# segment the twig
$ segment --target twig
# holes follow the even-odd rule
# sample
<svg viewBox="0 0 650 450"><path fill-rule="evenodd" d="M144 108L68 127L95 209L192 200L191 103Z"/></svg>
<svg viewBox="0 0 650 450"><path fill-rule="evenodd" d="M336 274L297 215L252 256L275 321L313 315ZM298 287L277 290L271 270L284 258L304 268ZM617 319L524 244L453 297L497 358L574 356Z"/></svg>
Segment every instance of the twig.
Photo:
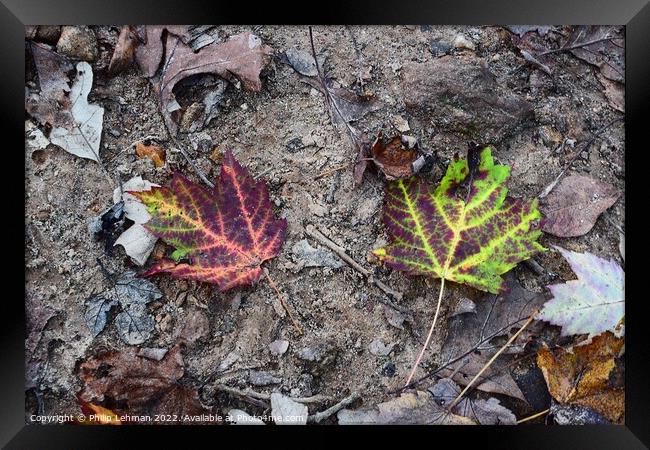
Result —
<svg viewBox="0 0 650 450"><path fill-rule="evenodd" d="M219 384L218 384L213 387L219 391L242 397L249 397L260 400L270 401L272 395L249 390L251 389L243 390ZM309 397L305 397L291 398L293 401L304 404L309 404L322 403L332 401L332 398L324 395L316 395Z"/></svg>
<svg viewBox="0 0 650 450"><path fill-rule="evenodd" d="M314 177L314 180L318 179L336 172L340 170L344 169L350 166L351 163L345 163L334 167L324 171Z"/></svg>
<svg viewBox="0 0 650 450"><path fill-rule="evenodd" d="M534 319L538 311L539 310L535 310L528 319L520 328L501 348L483 367L472 379L461 392L456 398L447 408L449 411L459 402L462 397L471 387L474 383L491 365L496 359L523 331Z"/></svg>
<svg viewBox="0 0 650 450"><path fill-rule="evenodd" d="M325 236L312 225L310 224L305 227L305 233L330 249L341 259L365 277L366 277L369 283L374 285L393 298L399 301L403 297L401 293L395 291L379 280L376 280L371 272L363 267L347 254L344 249L339 246ZM404 311L403 309L397 308L399 311L411 314L408 310ZM389 305L395 307L398 305Z"/></svg>
<svg viewBox="0 0 650 450"><path fill-rule="evenodd" d="M413 366L405 384L405 387L409 385L428 346L434 329L436 324L440 309L441 303L442 298L444 290L444 284L445 278L443 277L441 281L439 296L433 321L428 334L425 342Z"/></svg>
<svg viewBox="0 0 650 450"><path fill-rule="evenodd" d="M611 121L607 124L602 127L593 134L591 138L587 141L582 149L576 151L574 155L566 166L562 170L558 176L537 196L542 199L548 195L555 187L561 178L564 174L572 165L578 157L582 152L588 150L595 140L605 131L615 123L624 120L620 117Z"/></svg>
<svg viewBox="0 0 650 450"><path fill-rule="evenodd" d="M608 36L604 38L600 38L578 44L576 44L569 46L564 46L557 49L548 50L540 53L535 56L542 56L554 53L568 51L579 48L584 47L600 42L609 40L610 41L615 38Z"/></svg>
<svg viewBox="0 0 650 450"><path fill-rule="evenodd" d="M271 286L275 291L279 299L281 304L288 315L294 327L301 335L305 334L302 328L294 318L288 306L284 300L284 297L279 290L277 286L270 276L268 271L265 267L263 270L266 277L268 281Z"/></svg>
<svg viewBox="0 0 650 450"><path fill-rule="evenodd" d="M550 412L550 408L544 410L532 415L517 421L516 424L520 424L534 419L549 413Z"/></svg>
<svg viewBox="0 0 650 450"><path fill-rule="evenodd" d="M321 412L315 414L308 417L308 422L313 422L318 423L336 413L340 410L348 406L361 397L358 393L354 392L349 396L331 407Z"/></svg>

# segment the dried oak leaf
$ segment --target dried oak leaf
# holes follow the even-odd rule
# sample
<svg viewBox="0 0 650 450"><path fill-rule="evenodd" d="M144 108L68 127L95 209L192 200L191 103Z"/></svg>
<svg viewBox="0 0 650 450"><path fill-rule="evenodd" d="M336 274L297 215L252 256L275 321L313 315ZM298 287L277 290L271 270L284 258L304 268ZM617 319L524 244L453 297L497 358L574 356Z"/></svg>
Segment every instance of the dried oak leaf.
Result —
<svg viewBox="0 0 650 450"><path fill-rule="evenodd" d="M167 34L165 45L166 54L161 75L155 86L160 95L161 107L167 124L171 130L177 130L177 125L170 114L179 110L181 106L176 102L173 90L178 82L190 76L198 74L215 74L229 81L239 80L244 88L251 91L260 91L262 86L260 78L260 73L270 60L273 50L270 46L263 44L260 38L248 32L232 36L227 41L220 43L214 43L204 47L196 53L179 38L171 33Z"/></svg>
<svg viewBox="0 0 650 450"><path fill-rule="evenodd" d="M505 183L509 176L510 167L494 164L490 147L485 147L480 154L480 164L468 188L462 190L461 186L470 173L467 159L454 160L449 166L437 189L418 177L397 180L388 184L386 191L387 200L384 209L384 223L391 241L390 245L372 252L382 261L392 268L414 275L426 275L465 284L487 292L497 293L506 287L501 275L511 269L519 262L544 249L536 240L541 234L541 230L534 229L533 222L540 217L536 198L530 201L508 198Z"/></svg>
<svg viewBox="0 0 650 450"><path fill-rule="evenodd" d="M150 141L146 140L144 141L138 141L135 145L135 151L136 155L140 158L146 157L152 160L156 168L159 168L165 165L166 159L166 152L163 148L156 144Z"/></svg>
<svg viewBox="0 0 650 450"><path fill-rule="evenodd" d="M590 408L601 414L612 422L623 422L625 395L624 389L613 387L610 382L610 375L616 364L616 358L620 356L624 345L623 339L615 337L612 332L606 332L597 336L587 345L574 346L571 350L558 349L554 353L546 346L539 349L536 362L542 371L551 395L559 402L564 405L578 405Z"/></svg>
<svg viewBox="0 0 650 450"><path fill-rule="evenodd" d="M574 237L583 235L590 231L601 213L613 205L621 194L615 187L607 183L582 175L573 175L563 179L549 195L542 200L540 208L545 217L541 223L542 230L559 237Z"/></svg>
<svg viewBox="0 0 650 450"><path fill-rule="evenodd" d="M79 400L85 402L102 403L104 407L121 414L146 415L164 414L169 415L204 415L210 411L201 404L196 390L178 383L184 372L180 346L175 346L159 361L140 356L137 349L129 348L123 351L107 351L80 364L79 376L85 385L78 394Z"/></svg>
<svg viewBox="0 0 650 450"><path fill-rule="evenodd" d="M385 176L387 180L394 180L400 178L410 177L414 172L412 164L418 157L418 152L414 149L409 149L403 144L401 136L396 136L388 140L388 142L384 142L383 136L380 132L371 149L372 157L373 161Z"/></svg>
<svg viewBox="0 0 650 450"><path fill-rule="evenodd" d="M168 272L174 277L216 283L221 291L257 282L262 275L261 263L277 255L285 239L287 224L286 219L275 219L266 184L262 181L256 182L246 169L238 163L228 150L224 156L219 179L211 191L193 183L179 173L175 173L170 187L154 187L151 191L135 192L131 193L145 204L152 219L144 225L150 232L176 248L172 256L174 260L162 260L146 272L144 276ZM189 259L189 263L175 263L182 258Z"/></svg>
<svg viewBox="0 0 650 450"><path fill-rule="evenodd" d="M588 334L590 338L605 331L611 331L621 336L623 332L621 325L625 313L624 302L624 273L621 267L613 260L606 260L589 253L578 253L554 246L565 258L578 278L565 283L548 286L554 297L546 303L536 318L562 327L561 335L566 336L580 334Z"/></svg>
<svg viewBox="0 0 650 450"><path fill-rule="evenodd" d="M625 83L625 56L624 39L622 27L603 26L591 25L580 25L572 28L570 35L563 47L576 47L569 49L571 53L578 58L586 62L599 68L601 74L608 79L621 83Z"/></svg>
<svg viewBox="0 0 650 450"><path fill-rule="evenodd" d="M113 76L127 69L133 62L135 55L135 50L139 40L134 26L127 25L122 27L120 34L108 67L108 75Z"/></svg>

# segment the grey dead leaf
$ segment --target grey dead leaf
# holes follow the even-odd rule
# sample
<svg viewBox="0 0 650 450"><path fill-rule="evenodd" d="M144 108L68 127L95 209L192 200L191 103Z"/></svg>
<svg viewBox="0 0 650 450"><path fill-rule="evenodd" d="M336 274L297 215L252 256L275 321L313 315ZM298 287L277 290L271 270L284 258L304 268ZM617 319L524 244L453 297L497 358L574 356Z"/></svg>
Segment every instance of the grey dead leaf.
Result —
<svg viewBox="0 0 650 450"><path fill-rule="evenodd" d="M312 247L306 239L302 239L294 244L291 251L300 267L321 267L340 268L346 265L345 263L329 251L325 249Z"/></svg>
<svg viewBox="0 0 650 450"><path fill-rule="evenodd" d="M132 345L140 345L151 337L151 333L154 329L155 323L146 306L142 304L122 304L122 310L117 316L115 321L119 335L125 343Z"/></svg>
<svg viewBox="0 0 650 450"><path fill-rule="evenodd" d="M154 327L154 321L149 313L146 304L162 297L162 292L151 282L142 278L138 278L134 271L126 271L118 277L114 285L102 293L92 297L88 301L85 314L86 323L93 336L97 336L105 327L108 313L112 307L119 305L122 310L117 316L115 320L120 336L125 343L135 345L145 342L150 337Z"/></svg>
<svg viewBox="0 0 650 450"><path fill-rule="evenodd" d="M306 425L308 414L308 408L306 405L296 402L290 398L280 393L275 392L271 394L271 411L274 421L277 425Z"/></svg>
<svg viewBox="0 0 650 450"><path fill-rule="evenodd" d="M481 425L516 425L516 417L512 412L500 404L499 400L493 397L486 400L480 399L476 400L468 398L463 398L451 411L458 415L469 418ZM429 390L442 407L449 404L460 394L461 390L457 384L452 380L448 378L441 379L433 386Z"/></svg>
<svg viewBox="0 0 650 450"><path fill-rule="evenodd" d="M284 52L288 63L295 71L302 75L307 76L314 77L318 75L318 72L315 60L311 52L306 51L294 48L290 48ZM320 67L323 67L324 60L319 59L319 63Z"/></svg>
<svg viewBox="0 0 650 450"><path fill-rule="evenodd" d="M492 335L496 338L511 335L513 329L518 329L528 317L545 303L545 295L526 290L519 283L513 273L507 273L505 278L508 291L500 295L488 294L476 301L474 313L459 314L450 317L447 337L441 349L442 363L454 360L478 345L477 350L441 371L440 375L447 378L453 374L453 381L463 386L467 384L501 346L491 340L479 345L477 344L485 338ZM511 357L507 354L501 354L476 383L476 389L486 392L497 393L525 400L524 396L508 369L508 364ZM525 341L521 336L507 352L512 353L522 352ZM527 330L535 329L529 326Z"/></svg>
<svg viewBox="0 0 650 450"><path fill-rule="evenodd" d="M49 137L52 143L77 156L100 162L99 152L103 122L104 107L94 104L89 104L87 97L92 87L93 75L91 65L83 61L76 64L77 76L72 85L69 97L71 105L69 111L71 119L64 124L58 124L52 130Z"/></svg>
<svg viewBox="0 0 650 450"><path fill-rule="evenodd" d="M157 238L145 228L142 224L146 223L151 217L147 211L145 206L134 197L129 191L149 191L152 187L160 185L142 179L139 175L132 178L122 185L122 190L118 186L113 193L113 200L116 204L121 198L124 202L124 209L125 217L135 223L120 235L113 245L122 245L127 255L131 257L138 265L143 266L152 252L156 242Z"/></svg>
<svg viewBox="0 0 650 450"><path fill-rule="evenodd" d="M399 397L377 405L373 409L359 410L353 410L343 409L337 413L338 423L342 425L369 424L449 425L472 425L476 423L470 419L448 412L436 402L431 394L423 391L404 392Z"/></svg>
<svg viewBox="0 0 650 450"><path fill-rule="evenodd" d="M173 90L177 83L190 76L199 74L212 73L232 82L239 81L245 89L252 91L260 91L262 86L260 77L260 73L267 64L273 51L271 47L262 43L260 38L247 31L230 37L227 41L220 43L214 43L204 47L196 53L176 36L171 33L167 34L165 45L165 59L160 79L154 83L159 93L161 105L167 125L171 130L176 131L178 127L169 111L168 104L176 102Z"/></svg>
<svg viewBox="0 0 650 450"><path fill-rule="evenodd" d="M26 98L25 110L42 125L48 124L52 126L65 123L69 120L69 112L70 100L68 96L70 90L68 73L73 69L72 61L51 50L48 46L31 42L30 47L38 76L40 89L38 94L31 94Z"/></svg>
<svg viewBox="0 0 650 450"><path fill-rule="evenodd" d="M582 175L572 175L562 179L551 193L543 199L540 205L540 209L544 216L542 223L542 230L559 237L574 237L583 235L590 231L601 213L613 205L621 194L615 187L605 182Z"/></svg>
<svg viewBox="0 0 650 450"><path fill-rule="evenodd" d="M113 306L117 305L117 301L114 299L109 299L101 295L100 295L89 298L87 308L85 314L85 320L94 338L105 328L107 320L107 316L110 310Z"/></svg>

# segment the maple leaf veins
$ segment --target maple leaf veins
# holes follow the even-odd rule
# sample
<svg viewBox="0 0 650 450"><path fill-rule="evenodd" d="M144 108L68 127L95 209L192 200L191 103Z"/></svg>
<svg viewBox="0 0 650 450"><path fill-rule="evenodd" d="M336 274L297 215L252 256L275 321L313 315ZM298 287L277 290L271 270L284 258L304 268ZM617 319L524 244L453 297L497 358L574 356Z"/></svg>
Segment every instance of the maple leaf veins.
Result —
<svg viewBox="0 0 650 450"><path fill-rule="evenodd" d="M258 281L262 273L261 264L277 255L285 239L287 224L286 219L275 219L269 198L268 189L263 181L256 182L246 169L237 162L231 152L226 151L219 178L213 190L209 190L192 182L179 173L174 174L170 187L154 187L149 191L131 193L143 202L152 218L145 226L153 234L176 248L172 255L173 260L166 259L159 262L146 272L145 276L166 272L177 278L191 279L217 284L221 291ZM181 259L188 259L189 263L184 262L176 263Z"/></svg>
<svg viewBox="0 0 650 450"><path fill-rule="evenodd" d="M481 151L479 165L474 174L470 174L467 159L459 159L452 162L437 189L418 177L396 180L387 185L384 220L391 242L388 246L374 251L375 255L390 267L415 275L427 275L469 285L483 291L497 293L506 287L501 275L511 269L519 262L529 258L536 252L546 250L536 241L542 231L530 225L541 216L537 208L537 200L527 201L508 197L505 183L509 176L510 166L495 165L491 153L492 149L488 146ZM466 179L470 181L469 192L460 188Z"/></svg>

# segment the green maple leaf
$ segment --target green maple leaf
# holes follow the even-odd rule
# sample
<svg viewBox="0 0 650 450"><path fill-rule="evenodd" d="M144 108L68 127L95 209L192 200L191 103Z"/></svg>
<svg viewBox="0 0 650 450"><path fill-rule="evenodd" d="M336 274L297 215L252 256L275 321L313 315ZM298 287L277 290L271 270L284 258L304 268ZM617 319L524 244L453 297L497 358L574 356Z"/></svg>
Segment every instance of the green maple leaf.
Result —
<svg viewBox="0 0 650 450"><path fill-rule="evenodd" d="M410 274L431 276L469 285L483 291L498 293L506 287L502 275L518 263L545 249L536 241L542 232L532 225L541 215L537 208L537 199L530 201L508 198L506 184L511 167L494 164L490 147L484 147L479 153L470 151L468 159L459 159L452 162L437 189L418 177L393 181L387 187L384 220L391 242L388 246L374 251L375 255L388 266ZM461 188L462 184L469 185L469 190Z"/></svg>

